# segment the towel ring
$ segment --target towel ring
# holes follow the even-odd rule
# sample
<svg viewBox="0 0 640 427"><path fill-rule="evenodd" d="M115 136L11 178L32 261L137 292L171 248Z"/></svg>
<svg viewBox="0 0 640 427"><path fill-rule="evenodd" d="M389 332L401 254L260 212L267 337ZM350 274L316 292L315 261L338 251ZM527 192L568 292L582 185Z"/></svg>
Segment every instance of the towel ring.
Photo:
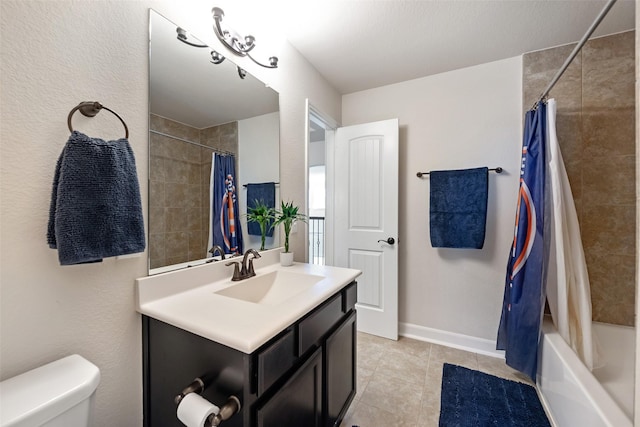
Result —
<svg viewBox="0 0 640 427"><path fill-rule="evenodd" d="M122 118L116 113L112 110L104 106L97 101L93 102L82 102L75 107L71 110L68 116L67 122L69 130L73 133L72 122L72 117L74 113L78 110L86 117L95 117L101 109L109 111L119 119L123 125L125 130L125 138L128 138L129 134L128 128L126 124Z"/></svg>

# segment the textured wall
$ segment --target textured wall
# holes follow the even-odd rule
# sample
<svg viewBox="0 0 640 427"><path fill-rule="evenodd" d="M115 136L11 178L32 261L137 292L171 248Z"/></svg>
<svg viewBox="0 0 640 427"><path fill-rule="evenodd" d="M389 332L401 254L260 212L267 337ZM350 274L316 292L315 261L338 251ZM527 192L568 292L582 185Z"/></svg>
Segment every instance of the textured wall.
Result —
<svg viewBox="0 0 640 427"><path fill-rule="evenodd" d="M635 31L589 40L549 95L558 101L557 131L578 214L590 279L594 321L634 326L635 264L636 239L635 234L635 164ZM524 109L529 109L574 47L569 45L523 55L523 71Z"/></svg>
<svg viewBox="0 0 640 427"><path fill-rule="evenodd" d="M190 29L209 44L224 51L211 32L210 4L202 1L20 1L1 0L0 5L0 140L0 336L0 379L7 378L69 354L78 353L95 363L101 369L101 382L97 391L94 426L142 426L142 354L140 316L136 313L134 279L147 274L147 254L131 259L108 259L99 264L60 267L56 253L47 247L45 237L52 180L56 161L69 134L66 124L67 113L82 100L97 100L119 113L129 126L131 144L136 156L145 216L148 224L147 194L148 166L148 8L152 7L160 13ZM281 61L278 70L259 70L247 60L242 66L281 93L281 146L287 170L281 177L283 196L304 204L305 98L310 97L318 107L335 117L340 117L340 95L289 45L285 43L272 48ZM118 120L107 112L90 119L76 113L73 120L75 127L88 134L110 139L121 137L123 130ZM302 232L299 248L306 247ZM223 0L220 4L231 17Z"/></svg>

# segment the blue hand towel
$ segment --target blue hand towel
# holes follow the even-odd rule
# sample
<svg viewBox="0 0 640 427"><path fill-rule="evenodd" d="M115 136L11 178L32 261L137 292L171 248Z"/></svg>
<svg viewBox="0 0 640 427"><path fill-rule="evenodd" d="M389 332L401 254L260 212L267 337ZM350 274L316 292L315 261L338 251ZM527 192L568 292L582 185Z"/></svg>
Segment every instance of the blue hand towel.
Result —
<svg viewBox="0 0 640 427"><path fill-rule="evenodd" d="M469 248L482 249L485 237L487 209L488 183L488 167L472 169L430 172L430 237L432 247L459 248Z"/></svg>
<svg viewBox="0 0 640 427"><path fill-rule="evenodd" d="M266 182L268 183L251 184L247 184L247 208L254 208L256 200L261 202L270 208L275 208L275 182ZM249 222L247 225L247 230L249 235L261 236L261 233L259 224L255 222ZM272 225L273 221L270 221L267 226L266 236L271 237L273 236L273 230Z"/></svg>
<svg viewBox="0 0 640 427"><path fill-rule="evenodd" d="M58 250L60 265L100 262L102 258L141 252L145 250L145 233L138 179L133 152L126 138L113 141L91 138L77 131L73 131L58 160L54 177L47 235L47 241L50 247Z"/></svg>

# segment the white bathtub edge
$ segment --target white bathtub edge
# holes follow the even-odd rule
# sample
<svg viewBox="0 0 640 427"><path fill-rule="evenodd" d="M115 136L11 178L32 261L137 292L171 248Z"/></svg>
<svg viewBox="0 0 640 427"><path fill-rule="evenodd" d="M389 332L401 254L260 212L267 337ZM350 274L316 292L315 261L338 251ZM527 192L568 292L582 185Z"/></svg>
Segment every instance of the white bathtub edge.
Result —
<svg viewBox="0 0 640 427"><path fill-rule="evenodd" d="M594 415L599 417L599 421L594 418L589 420L590 426L615 427L632 427L632 422L586 367L582 363L572 350L558 333L550 320L546 319L543 325L543 341L540 352L541 365L538 371L537 383L540 397L550 418L554 418L557 427L573 427L578 424L566 422L566 426L562 424L567 415L556 413L553 409L555 405L547 398L547 393L563 394L565 398L594 409ZM571 384L579 384L581 391L586 390L580 395L570 390ZM544 366L549 361L548 357L555 357L559 359L555 366ZM552 379L558 369L562 369L563 378L559 380ZM562 384L566 389L558 390L557 384ZM548 387L547 380L551 383Z"/></svg>
<svg viewBox="0 0 640 427"><path fill-rule="evenodd" d="M552 427L560 427L558 423L556 421L554 417L548 402L547 402L546 398L538 386L536 385L535 389L542 406L549 421Z"/></svg>

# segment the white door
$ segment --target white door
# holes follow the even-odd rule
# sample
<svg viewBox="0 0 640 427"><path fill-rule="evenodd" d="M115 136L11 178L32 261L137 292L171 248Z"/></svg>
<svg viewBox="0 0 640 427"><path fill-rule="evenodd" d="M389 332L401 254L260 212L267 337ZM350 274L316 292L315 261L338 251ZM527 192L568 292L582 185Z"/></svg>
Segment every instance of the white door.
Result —
<svg viewBox="0 0 640 427"><path fill-rule="evenodd" d="M337 128L335 138L335 179L334 183L335 205L334 251L335 265L359 269L364 273L357 279L358 285L357 320L358 330L391 339L397 339L398 327L398 270L397 266L398 252L398 119Z"/></svg>

